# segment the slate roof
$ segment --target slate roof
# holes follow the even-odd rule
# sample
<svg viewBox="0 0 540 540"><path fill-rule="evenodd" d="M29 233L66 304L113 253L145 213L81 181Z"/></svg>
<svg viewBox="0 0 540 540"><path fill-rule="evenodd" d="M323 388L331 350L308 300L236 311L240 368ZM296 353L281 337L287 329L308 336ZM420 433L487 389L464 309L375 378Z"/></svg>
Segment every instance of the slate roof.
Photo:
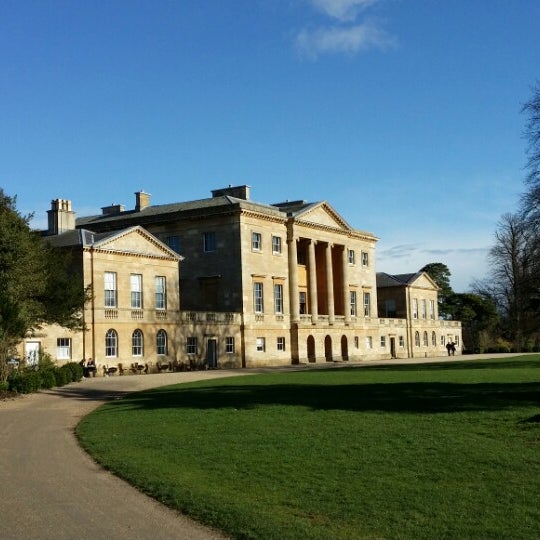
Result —
<svg viewBox="0 0 540 540"><path fill-rule="evenodd" d="M53 246L62 248L69 247L87 247L107 238L118 234L118 231L100 233L96 233L87 229L78 229L69 231L56 235L43 237L43 238Z"/></svg>
<svg viewBox="0 0 540 540"><path fill-rule="evenodd" d="M400 287L404 286L409 285L415 281L422 273L422 272L392 275L382 272L378 272L376 275L376 279L377 287Z"/></svg>
<svg viewBox="0 0 540 540"><path fill-rule="evenodd" d="M139 224L148 221L166 221L174 217L179 218L183 217L187 218L203 215L209 215L231 211L235 209L243 209L255 211L282 218L287 217L278 207L254 202L225 195L192 201L149 206L139 211L131 210L115 213L76 218L76 227L87 227L96 223L103 224L110 223L113 227L116 222L127 223L131 222Z"/></svg>

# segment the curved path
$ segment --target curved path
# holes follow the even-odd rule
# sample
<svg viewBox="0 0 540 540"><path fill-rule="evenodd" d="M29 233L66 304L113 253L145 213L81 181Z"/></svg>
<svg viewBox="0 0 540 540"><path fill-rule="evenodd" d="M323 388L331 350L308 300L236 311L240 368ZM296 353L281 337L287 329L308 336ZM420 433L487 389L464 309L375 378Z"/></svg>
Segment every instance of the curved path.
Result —
<svg viewBox="0 0 540 540"><path fill-rule="evenodd" d="M208 529L167 508L141 493L122 480L102 469L80 448L72 431L81 417L106 401L119 398L130 392L176 383L249 374L262 371L274 371L281 368L255 370L230 370L116 377L88 379L59 388L0 402L0 539L5 540L146 540L184 539L195 540L223 538L219 532ZM420 363L488 358L498 355L471 355L464 356L353 363L358 366L370 366L379 364ZM353 365L349 362L336 364L315 364L308 367L318 368ZM307 369L307 366L289 366L281 369Z"/></svg>
<svg viewBox="0 0 540 540"><path fill-rule="evenodd" d="M80 419L105 401L118 398L129 392L181 382L238 375L244 373L233 370L116 377L88 379L59 388L0 402L0 539L5 540L147 540L184 539L195 540L223 538L220 533L204 527L154 501L112 474L100 468L79 446L72 430Z"/></svg>

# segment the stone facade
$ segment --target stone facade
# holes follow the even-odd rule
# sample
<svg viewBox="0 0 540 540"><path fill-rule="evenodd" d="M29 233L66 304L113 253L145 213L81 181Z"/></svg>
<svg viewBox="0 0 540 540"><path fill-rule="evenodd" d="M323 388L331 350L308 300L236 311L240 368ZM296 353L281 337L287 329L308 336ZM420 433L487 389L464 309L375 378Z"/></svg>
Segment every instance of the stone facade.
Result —
<svg viewBox="0 0 540 540"><path fill-rule="evenodd" d="M83 337L83 350L73 350L74 356L91 357L103 362L133 364L133 332L138 328L145 329L143 363L154 366L158 357L153 336L162 325L166 325L169 348L166 360L176 364L216 367L246 367L370 359L402 358L445 354L441 337L461 341L460 322L438 320L437 312L428 311L437 297L437 286L423 273L411 281L381 280L375 269L375 250L377 238L371 233L354 229L326 202L287 201L276 205L251 202L249 186L230 187L212 191L211 198L152 207L150 194L137 191L134 210L125 210L123 205L103 207L101 215L74 219L70 201L54 200L49 215L49 238L54 241L70 233L58 234L69 223L78 231L92 231L98 239L102 235L122 240L122 246L114 249L100 244L82 251L85 283L94 285L96 292L92 306L86 308L85 317L93 323ZM151 305L138 312L129 307L132 288L129 279L132 274L142 275L145 286L157 275L166 275L170 294L166 321ZM101 283L112 268L118 273L118 307L115 320L105 305ZM115 325L120 329L117 357L105 354L104 337ZM415 316L410 298L419 302ZM145 298L152 295L152 290L144 290Z"/></svg>

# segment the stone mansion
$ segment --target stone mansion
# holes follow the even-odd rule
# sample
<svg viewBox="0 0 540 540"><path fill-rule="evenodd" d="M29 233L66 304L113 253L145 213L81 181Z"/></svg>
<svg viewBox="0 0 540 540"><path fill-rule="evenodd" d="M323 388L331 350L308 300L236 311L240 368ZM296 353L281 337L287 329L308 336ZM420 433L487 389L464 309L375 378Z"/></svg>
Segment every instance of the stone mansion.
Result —
<svg viewBox="0 0 540 540"><path fill-rule="evenodd" d="M376 237L371 233L354 229L326 202L289 201L265 205L251 200L249 185L214 190L206 199L152 206L150 194L137 191L133 210L120 205L103 206L101 215L77 217L69 200L53 199L48 215L48 230L42 233L48 241L75 254L76 270L82 274L85 287L91 287L92 295L84 310L85 331L74 333L60 327L48 326L26 337L19 353L31 361L42 350L59 362L95 358L99 368L143 366L152 372L163 366L250 367L343 361L391 359L447 355L446 344L453 341L461 352L461 323L439 319L437 309L437 286L426 273L393 275L375 272Z"/></svg>

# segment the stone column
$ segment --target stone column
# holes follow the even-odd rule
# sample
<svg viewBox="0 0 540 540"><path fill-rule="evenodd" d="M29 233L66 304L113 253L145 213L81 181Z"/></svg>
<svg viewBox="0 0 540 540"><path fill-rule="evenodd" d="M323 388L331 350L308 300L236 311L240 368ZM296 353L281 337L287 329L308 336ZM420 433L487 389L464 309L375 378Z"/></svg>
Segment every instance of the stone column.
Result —
<svg viewBox="0 0 540 540"><path fill-rule="evenodd" d="M315 240L311 240L309 246L309 285L310 307L312 322L314 325L318 320L318 303L317 284L316 267L315 244Z"/></svg>
<svg viewBox="0 0 540 540"><path fill-rule="evenodd" d="M329 324L333 324L335 320L334 295L333 279L332 258L332 246L329 242L326 248L326 269L327 285L328 307L328 318Z"/></svg>
<svg viewBox="0 0 540 540"><path fill-rule="evenodd" d="M289 280L290 318L291 316L291 322L296 323L300 321L299 308L298 283L297 248L297 239L293 236L287 237L288 246Z"/></svg>
<svg viewBox="0 0 540 540"><path fill-rule="evenodd" d="M350 323L351 319L350 310L350 302L348 280L348 249L346 245L343 246L342 261L342 274L343 290L344 312L344 319L346 324Z"/></svg>

